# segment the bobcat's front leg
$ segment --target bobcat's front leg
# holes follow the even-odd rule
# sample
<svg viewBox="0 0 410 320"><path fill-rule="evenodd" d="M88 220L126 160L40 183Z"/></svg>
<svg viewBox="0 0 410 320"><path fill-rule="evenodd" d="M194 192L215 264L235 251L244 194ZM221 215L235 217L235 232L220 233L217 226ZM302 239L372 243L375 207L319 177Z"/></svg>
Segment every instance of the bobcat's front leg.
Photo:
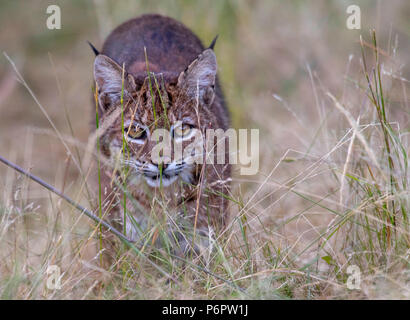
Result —
<svg viewBox="0 0 410 320"><path fill-rule="evenodd" d="M207 262L213 249L215 240L215 235L222 231L225 226L225 214L227 210L227 203L223 203L219 197L215 197L212 193L206 192L205 188L200 190L198 186L193 197L186 202L183 202L180 206L175 224L171 229L171 234L173 234L176 241L175 245L179 255L186 256L195 253L195 255L204 257Z"/></svg>

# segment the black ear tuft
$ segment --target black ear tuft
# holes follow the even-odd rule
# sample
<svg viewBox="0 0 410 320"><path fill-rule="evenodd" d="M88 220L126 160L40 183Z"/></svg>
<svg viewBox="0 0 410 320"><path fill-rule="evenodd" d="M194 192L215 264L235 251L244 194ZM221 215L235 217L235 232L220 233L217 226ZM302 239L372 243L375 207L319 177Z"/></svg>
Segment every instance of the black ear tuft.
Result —
<svg viewBox="0 0 410 320"><path fill-rule="evenodd" d="M87 41L88 45L89 44L95 55L96 56L98 56L100 53L93 45L91 42Z"/></svg>
<svg viewBox="0 0 410 320"><path fill-rule="evenodd" d="M214 50L214 47L219 35L218 36L217 34L211 43L209 47L209 49L210 49Z"/></svg>

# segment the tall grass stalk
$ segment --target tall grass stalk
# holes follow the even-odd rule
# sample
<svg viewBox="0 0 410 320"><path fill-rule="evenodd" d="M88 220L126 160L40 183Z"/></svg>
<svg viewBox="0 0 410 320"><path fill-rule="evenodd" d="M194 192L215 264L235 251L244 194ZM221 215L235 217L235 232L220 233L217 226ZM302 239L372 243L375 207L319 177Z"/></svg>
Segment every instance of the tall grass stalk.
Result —
<svg viewBox="0 0 410 320"><path fill-rule="evenodd" d="M366 78L368 89L370 93L369 97L376 110L379 123L382 131L384 144L386 152L389 174L389 179L388 196L392 199L383 203L382 214L385 218L386 222L384 226L385 234L385 239L387 248L391 248L392 238L392 231L390 226L392 226L394 234L397 236L396 230L397 218L397 207L399 207L403 216L404 221L407 225L407 212L401 199L397 199L395 195L401 191L395 175L395 166L393 158L393 151L392 146L394 146L394 152L397 156L395 161L400 161L400 152L403 157L403 167L407 168L407 153L401 145L398 134L391 126L387 118L385 95L383 91L381 73L382 63L380 62L379 51L375 30L371 31L374 56L375 58L375 66L372 70L373 80L373 84L370 78L367 66L366 57L362 37L360 37L360 41L363 65L363 71ZM406 175L404 175L404 182L403 187L406 188ZM375 185L376 190L380 193L379 187ZM373 176L369 166L368 170ZM408 172L405 168L404 172Z"/></svg>
<svg viewBox="0 0 410 320"><path fill-rule="evenodd" d="M100 137L101 136L97 135L96 143L97 147L97 164L98 186L98 204L99 218L101 219L103 218L102 207L102 195L101 176L101 172L100 149ZM99 126L99 115L98 108L99 110L98 93L98 86L96 82L95 84L94 97L96 117L96 129L98 132ZM99 231L99 239L100 253L103 251L103 239L102 226L100 226ZM103 256L100 254L100 263L102 266L103 262Z"/></svg>
<svg viewBox="0 0 410 320"><path fill-rule="evenodd" d="M126 139L125 139L124 116L124 86L125 68L125 64L123 64L122 69L122 78L121 95L120 99L121 111L121 122L122 144L122 155L120 158L121 163L123 161L122 157L126 157L126 151L128 150L127 145ZM125 192L123 192L123 232L126 236L127 210L126 205L127 197ZM122 164L120 164L121 172L122 174L123 172L123 188L126 189L126 184L128 168L123 168ZM130 126L132 125L131 123Z"/></svg>

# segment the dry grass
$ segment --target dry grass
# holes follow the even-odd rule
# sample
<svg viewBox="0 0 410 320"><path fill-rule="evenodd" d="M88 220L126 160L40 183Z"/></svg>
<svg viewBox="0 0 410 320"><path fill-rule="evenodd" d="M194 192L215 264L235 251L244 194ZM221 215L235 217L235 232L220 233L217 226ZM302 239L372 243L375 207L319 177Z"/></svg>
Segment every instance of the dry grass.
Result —
<svg viewBox="0 0 410 320"><path fill-rule="evenodd" d="M98 251L98 227L55 196L5 167L0 167L0 297L4 299L187 299L247 298L276 299L372 299L387 298L410 299L410 232L408 217L410 210L408 155L410 149L409 42L409 4L405 1L378 2L358 1L362 11L362 31L350 31L345 28L345 3L321 1L312 2L233 1L201 2L95 1L58 2L63 10L62 31L48 31L45 26L45 12L48 2L3 1L0 5L0 23L4 31L0 36L1 49L11 57L33 94L14 80L15 74L6 58L0 58L0 154L36 174L87 207L94 202L87 194L88 169L86 155L89 124L93 123L91 93L93 55L84 41L89 40L100 47L109 29L127 19L144 12L158 12L175 17L193 29L206 43L216 34L220 35L216 48L222 83L232 112L234 128L260 128L260 173L256 176L241 176L235 171L230 227L218 242L210 263L206 268L195 262L180 263L168 251L145 247L142 253L119 246L116 262L109 266L101 267ZM58 265L62 272L62 287L59 291L46 289L48 265ZM346 286L349 265L357 265L361 271L361 290L349 290ZM378 51L368 29L376 28ZM361 33L364 41L362 47L358 39Z"/></svg>

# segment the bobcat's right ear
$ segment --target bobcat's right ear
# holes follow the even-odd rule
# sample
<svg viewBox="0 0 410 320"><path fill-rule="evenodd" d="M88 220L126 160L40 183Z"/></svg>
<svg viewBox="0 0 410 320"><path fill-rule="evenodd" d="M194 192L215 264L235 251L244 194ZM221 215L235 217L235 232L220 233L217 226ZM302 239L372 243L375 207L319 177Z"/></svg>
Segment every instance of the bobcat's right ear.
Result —
<svg viewBox="0 0 410 320"><path fill-rule="evenodd" d="M122 89L124 90L124 102L128 96L129 97L132 91L136 90L136 86L134 78L125 71L124 78L124 88L123 88L122 79L123 69L113 60L107 56L100 53L95 59L94 64L94 78L98 87L98 95L100 106L104 111L120 104Z"/></svg>

